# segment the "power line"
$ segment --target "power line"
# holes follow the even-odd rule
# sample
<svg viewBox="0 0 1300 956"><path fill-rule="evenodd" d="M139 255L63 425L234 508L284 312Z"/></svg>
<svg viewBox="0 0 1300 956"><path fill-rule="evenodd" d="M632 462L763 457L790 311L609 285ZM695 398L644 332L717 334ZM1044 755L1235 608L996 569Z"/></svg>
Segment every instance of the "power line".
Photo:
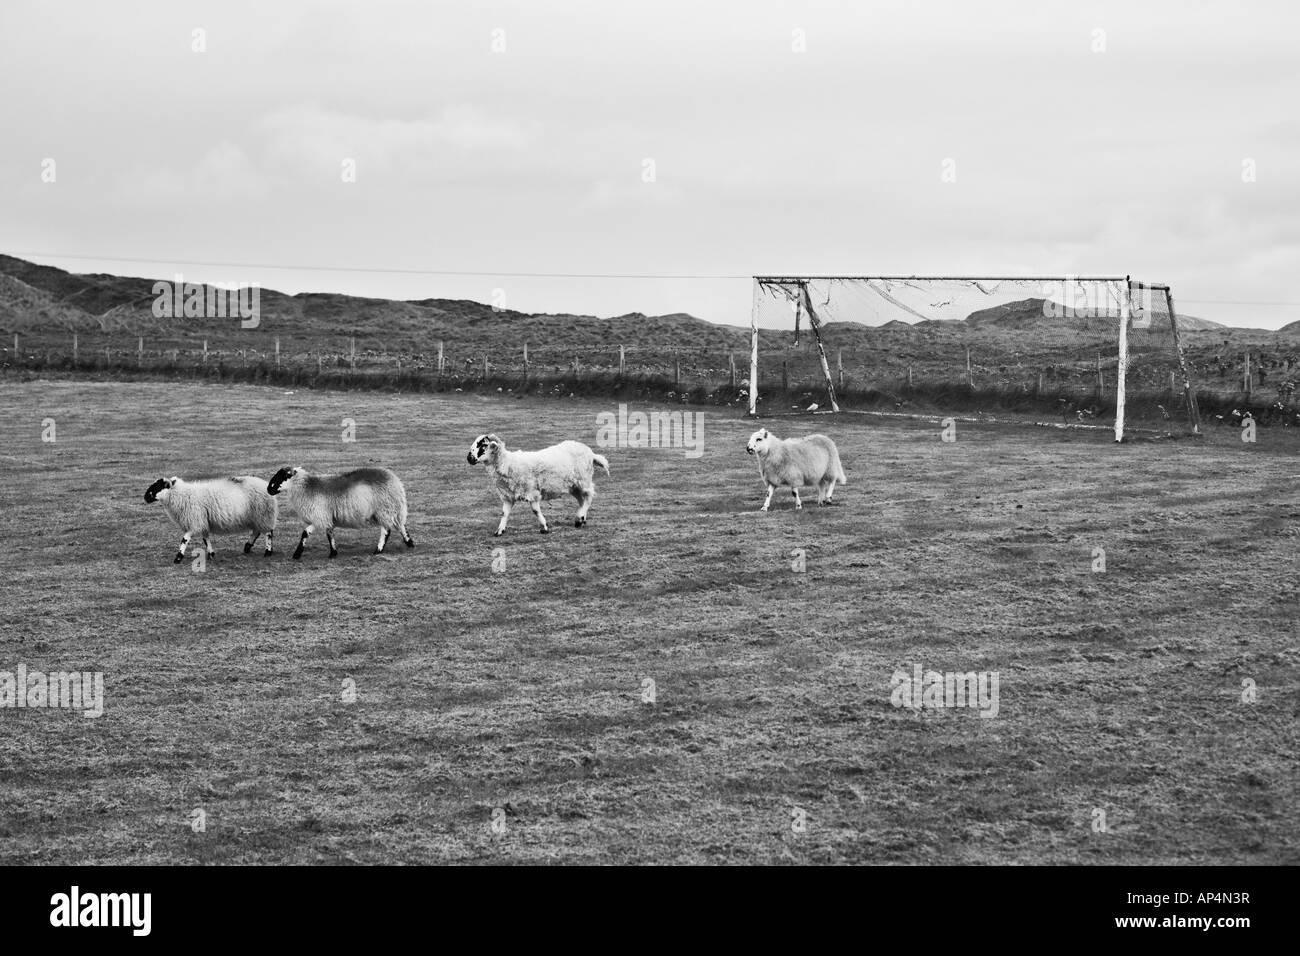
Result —
<svg viewBox="0 0 1300 956"><path fill-rule="evenodd" d="M502 271L469 271L300 265L279 265L245 262L227 262L110 256L73 255L39 252L21 252L20 256L83 261L102 261L141 264L154 264L208 267L339 273L411 275L438 277L497 277L522 278L597 279L750 280L752 275L621 273L520 272Z"/></svg>
<svg viewBox="0 0 1300 956"><path fill-rule="evenodd" d="M261 269L277 271L428 276L428 277L463 278L610 279L631 280L686 280L703 281L752 280L752 274L700 274L539 272L473 271L305 265L283 265L230 261L226 262L94 255L76 255L42 252L18 252L15 256L82 261L101 261L137 264L187 266L240 269ZM1195 299L1180 297L1179 301L1186 304L1262 307L1300 307L1300 301Z"/></svg>

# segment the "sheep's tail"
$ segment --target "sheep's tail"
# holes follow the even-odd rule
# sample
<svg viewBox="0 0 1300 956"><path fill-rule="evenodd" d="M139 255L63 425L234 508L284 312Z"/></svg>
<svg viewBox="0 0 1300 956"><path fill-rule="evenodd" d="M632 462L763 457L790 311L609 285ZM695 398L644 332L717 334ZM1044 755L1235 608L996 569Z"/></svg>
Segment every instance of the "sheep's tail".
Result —
<svg viewBox="0 0 1300 956"><path fill-rule="evenodd" d="M847 485L847 479L844 472L837 447L832 442L831 448L833 463L835 471L835 479L842 485Z"/></svg>
<svg viewBox="0 0 1300 956"><path fill-rule="evenodd" d="M593 454L593 460L596 465L603 469L607 476L611 474L608 461L603 455L597 454Z"/></svg>

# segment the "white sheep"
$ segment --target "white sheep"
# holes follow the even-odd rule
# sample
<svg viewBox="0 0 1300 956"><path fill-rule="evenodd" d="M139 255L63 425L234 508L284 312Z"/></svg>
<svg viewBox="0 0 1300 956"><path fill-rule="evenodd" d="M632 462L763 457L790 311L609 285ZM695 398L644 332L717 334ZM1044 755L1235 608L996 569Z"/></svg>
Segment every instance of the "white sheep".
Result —
<svg viewBox="0 0 1300 956"><path fill-rule="evenodd" d="M244 554L249 553L260 535L266 535L265 556L273 553L273 534L278 514L276 502L269 496L264 481L253 476L188 481L174 477L159 479L149 486L144 495L145 503L161 502L166 513L184 533L174 563L181 563L193 535L199 535L209 558L215 555L210 538L211 534L244 531L253 531L252 539L245 543Z"/></svg>
<svg viewBox="0 0 1300 956"><path fill-rule="evenodd" d="M504 533L514 502L528 502L538 520L541 534L550 532L541 508L541 501L572 495L579 503L574 524L579 528L585 526L589 509L596 494L594 482L594 466L600 466L608 476L610 472L608 460L581 442L568 440L538 451L509 451L496 434L484 434L475 439L467 456L469 465L484 462L502 506L502 515L495 537Z"/></svg>
<svg viewBox="0 0 1300 956"><path fill-rule="evenodd" d="M805 486L817 486L819 506L831 504L835 483L847 484L835 443L825 435L815 434L803 438L779 439L763 428L752 434L747 445L747 453L757 457L760 472L767 486L767 497L761 511L769 511L773 494L777 487L791 487L797 511L803 508L798 490Z"/></svg>
<svg viewBox="0 0 1300 956"><path fill-rule="evenodd" d="M318 525L324 529L329 546L329 558L336 558L338 553L334 532L336 528L360 529L373 525L379 525L380 533L374 554L382 553L390 533L397 531L409 549L415 545L406 528L408 512L405 489L399 478L387 468L364 467L338 475L312 475L302 467L280 468L267 485L267 492L273 496L284 491L289 507L295 511L304 524L293 558L300 559L309 536Z"/></svg>

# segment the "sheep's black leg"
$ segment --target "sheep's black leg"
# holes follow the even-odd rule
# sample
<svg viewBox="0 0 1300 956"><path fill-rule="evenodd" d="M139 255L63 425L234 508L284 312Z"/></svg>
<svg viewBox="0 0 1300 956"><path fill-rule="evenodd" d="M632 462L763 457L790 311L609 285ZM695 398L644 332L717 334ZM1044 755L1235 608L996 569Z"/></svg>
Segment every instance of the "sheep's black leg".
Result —
<svg viewBox="0 0 1300 956"><path fill-rule="evenodd" d="M326 533L327 541L329 545L329 558L333 559L338 556L338 550L336 544L333 528L327 528Z"/></svg>
<svg viewBox="0 0 1300 956"><path fill-rule="evenodd" d="M404 542L408 548L414 548L415 544L412 538L408 533L404 525L400 525L399 530L404 541Z"/></svg>
<svg viewBox="0 0 1300 956"><path fill-rule="evenodd" d="M248 555L251 551L261 533L255 531L251 540L246 543L244 547L244 553Z"/></svg>
<svg viewBox="0 0 1300 956"><path fill-rule="evenodd" d="M211 544L208 533L204 533L202 536L202 541L206 554L207 559L210 560L214 559L215 555L215 551Z"/></svg>
<svg viewBox="0 0 1300 956"><path fill-rule="evenodd" d="M273 531L266 531L266 545L264 553L264 556L270 556L273 552L273 545L272 541L273 535Z"/></svg>
<svg viewBox="0 0 1300 956"><path fill-rule="evenodd" d="M174 558L174 563L181 563L185 558L185 551L190 542L192 535L188 532L184 533L177 553Z"/></svg>
<svg viewBox="0 0 1300 956"><path fill-rule="evenodd" d="M295 560L301 559L305 545L312 529L308 524L301 533L300 539L296 548L292 555Z"/></svg>

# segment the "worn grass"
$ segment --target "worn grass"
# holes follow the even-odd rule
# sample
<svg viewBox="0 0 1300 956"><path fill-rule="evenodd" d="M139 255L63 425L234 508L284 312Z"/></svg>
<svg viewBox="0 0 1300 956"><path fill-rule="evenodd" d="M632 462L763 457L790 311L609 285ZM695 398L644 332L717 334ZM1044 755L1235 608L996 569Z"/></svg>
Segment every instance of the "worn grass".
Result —
<svg viewBox="0 0 1300 956"><path fill-rule="evenodd" d="M743 445L754 425L731 409L705 408L705 456L690 460L679 450L612 449L587 529L573 529L571 500L549 506L554 533L544 538L518 509L507 537L495 540L496 500L463 455L475 434L493 429L516 448L574 437L594 444L600 400L294 391L263 387L71 381L0 382L4 608L0 620L0 670L102 670L106 712L97 720L58 710L0 710L0 863L853 862L884 863L1298 862L1298 434L1266 428L1250 446L1225 428L1197 441L1112 444L1105 433L962 425L951 445L926 421L820 417L770 423L780 435L825 431L837 440L850 481L837 508L755 513L764 491ZM227 537L207 574L170 563L179 534L141 494L156 476L272 472L286 463L330 470L371 463L391 466L407 483L417 550L373 557L370 532L341 531L338 561L315 539L300 563L288 559L298 524L284 518L276 557L247 556ZM891 707L891 674L917 664L936 671L998 671L999 716ZM791 571L792 549L807 551L807 573ZM56 420L56 442L40 441L44 418ZM345 417L356 421L356 443L340 441ZM1096 547L1106 549L1106 572L1091 572ZM1241 701L1245 679L1259 689L1254 704ZM206 813L206 832L191 831L194 810ZM1092 830L1100 808L1109 832Z"/></svg>

